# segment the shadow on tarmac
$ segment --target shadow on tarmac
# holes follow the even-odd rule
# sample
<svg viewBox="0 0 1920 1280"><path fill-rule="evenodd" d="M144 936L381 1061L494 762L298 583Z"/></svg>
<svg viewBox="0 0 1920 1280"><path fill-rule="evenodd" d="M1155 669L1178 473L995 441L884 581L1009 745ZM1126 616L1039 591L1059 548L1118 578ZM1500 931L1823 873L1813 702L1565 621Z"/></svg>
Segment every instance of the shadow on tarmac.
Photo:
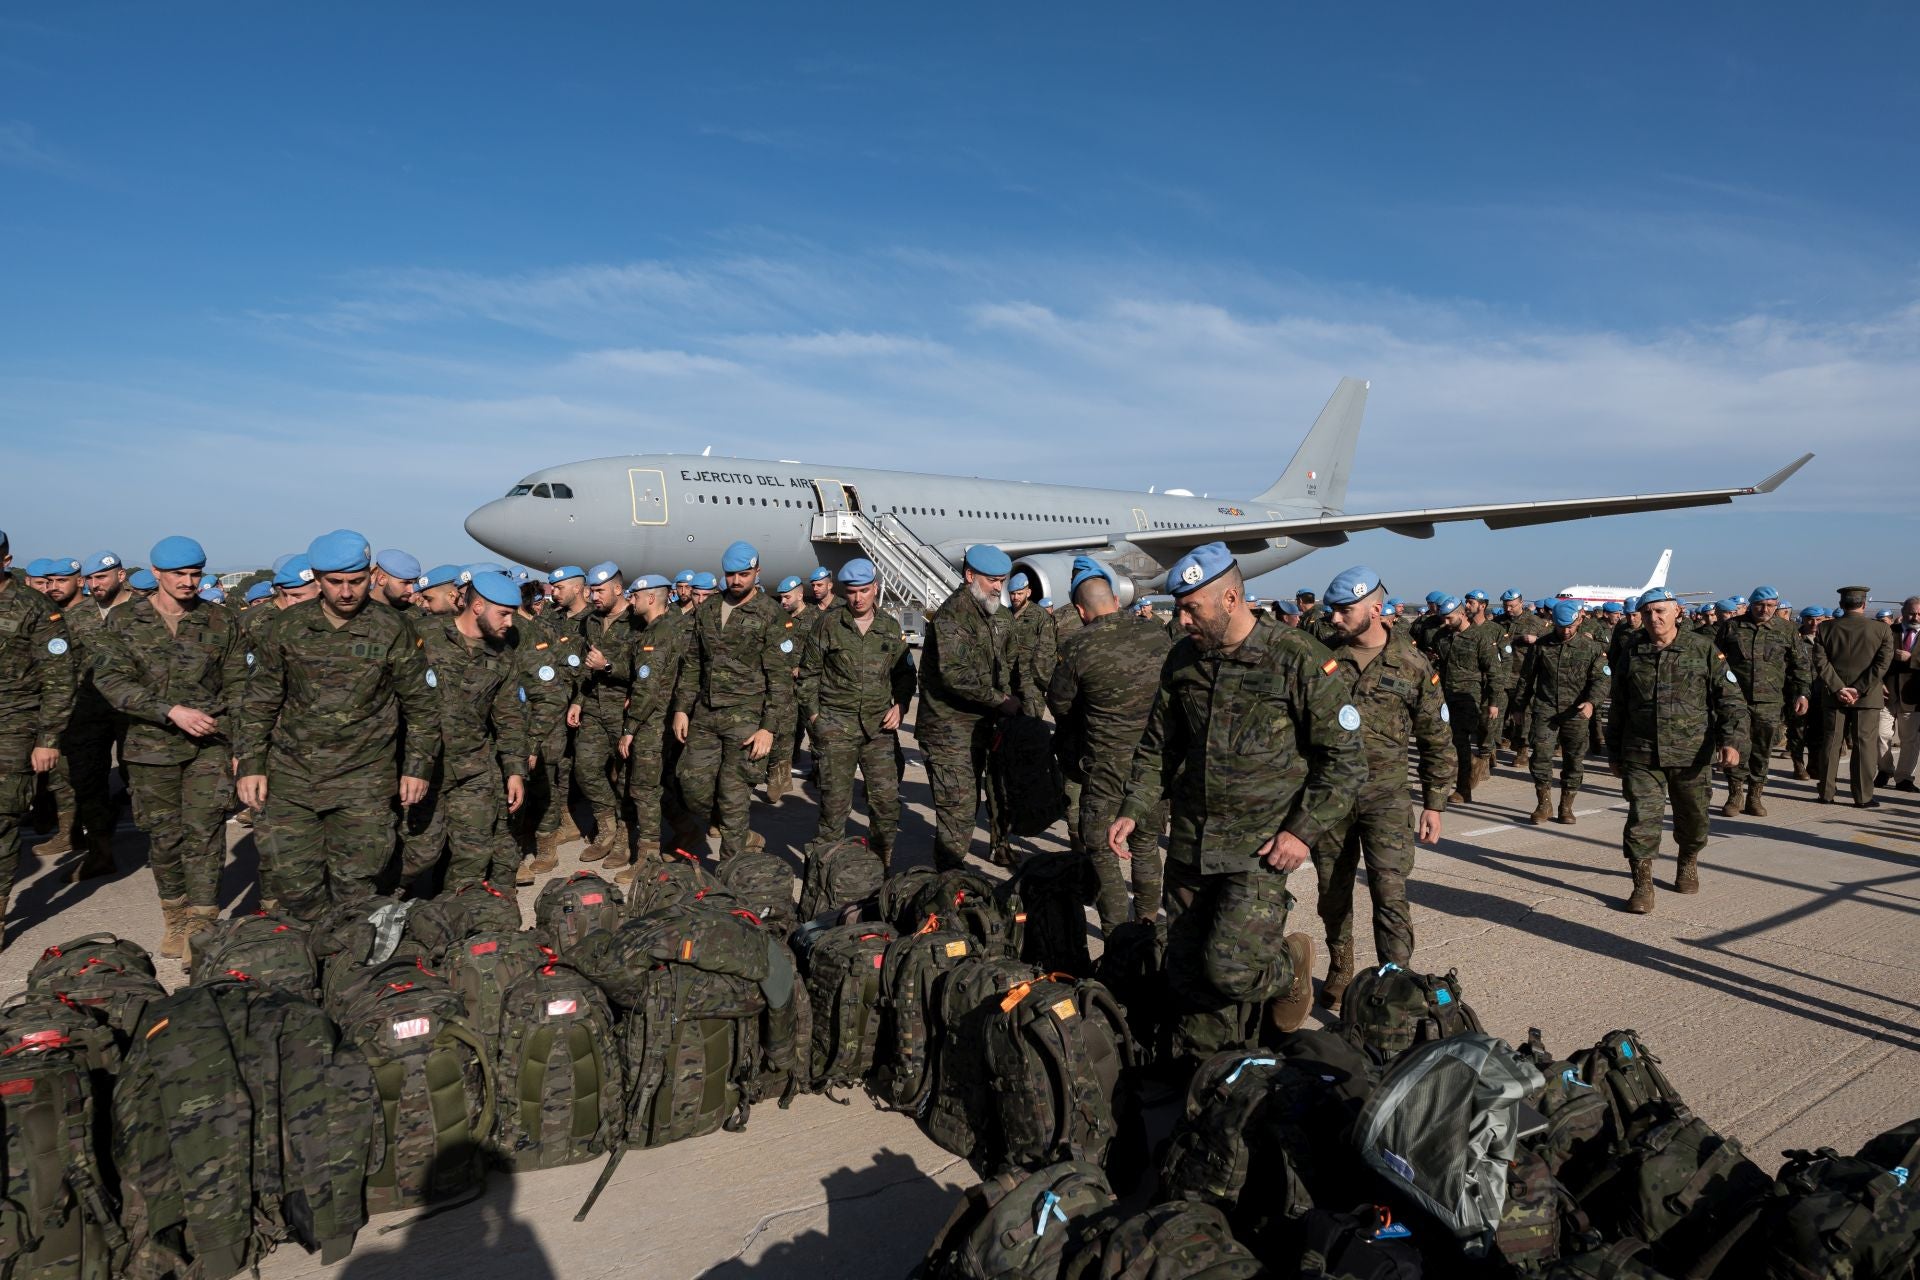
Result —
<svg viewBox="0 0 1920 1280"><path fill-rule="evenodd" d="M456 1196L444 1213L432 1208L419 1211L409 1220L376 1219L361 1230L353 1252L339 1273L339 1280L413 1280L422 1275L481 1277L498 1276L521 1280L557 1280L558 1274L531 1228L513 1214L516 1178L497 1171L490 1176L483 1196L471 1204ZM396 1230L382 1238L380 1231L391 1224Z"/></svg>

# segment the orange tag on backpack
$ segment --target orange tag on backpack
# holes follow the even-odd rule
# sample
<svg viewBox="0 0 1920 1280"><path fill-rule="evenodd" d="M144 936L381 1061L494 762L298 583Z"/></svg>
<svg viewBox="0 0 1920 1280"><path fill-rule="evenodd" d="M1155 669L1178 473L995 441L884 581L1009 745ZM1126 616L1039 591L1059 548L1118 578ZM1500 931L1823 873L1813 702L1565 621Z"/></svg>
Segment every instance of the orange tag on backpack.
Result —
<svg viewBox="0 0 1920 1280"><path fill-rule="evenodd" d="M1021 983L1010 990L1000 1003L1001 1012L1010 1012L1018 1006L1031 991L1031 983Z"/></svg>

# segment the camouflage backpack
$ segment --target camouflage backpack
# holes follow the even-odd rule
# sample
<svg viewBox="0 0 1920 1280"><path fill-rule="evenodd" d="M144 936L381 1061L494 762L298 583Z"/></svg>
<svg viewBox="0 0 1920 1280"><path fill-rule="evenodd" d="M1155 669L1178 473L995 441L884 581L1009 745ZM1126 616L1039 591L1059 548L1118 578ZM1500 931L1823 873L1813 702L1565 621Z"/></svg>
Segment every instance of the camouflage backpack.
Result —
<svg viewBox="0 0 1920 1280"><path fill-rule="evenodd" d="M1116 925L1107 935L1103 952L1094 967L1094 976L1107 987L1127 1011L1129 1026L1142 1066L1156 1066L1172 1062L1172 1027L1165 981L1165 956L1168 925L1162 920L1150 921L1138 920Z"/></svg>
<svg viewBox="0 0 1920 1280"><path fill-rule="evenodd" d="M1642 1240L1625 1238L1564 1255L1543 1273L1547 1280L1667 1280L1666 1276L1651 1265L1645 1257L1648 1247Z"/></svg>
<svg viewBox="0 0 1920 1280"><path fill-rule="evenodd" d="M1017 899L1018 905L1002 909L1009 918L1024 913L1020 958L1050 972L1086 977L1093 974L1093 965L1087 943L1087 905L1092 901L1094 882L1091 862L1084 854L1072 852L1050 852L1028 856L1001 889L1002 899Z"/></svg>
<svg viewBox="0 0 1920 1280"><path fill-rule="evenodd" d="M1758 1276L1764 1280L1904 1280L1920 1268L1920 1186L1911 1180L1920 1151L1916 1125L1911 1123L1867 1143L1856 1156L1846 1158L1833 1149L1785 1152L1788 1160L1758 1212L1756 1227L1742 1244L1743 1254L1727 1274Z"/></svg>
<svg viewBox="0 0 1920 1280"><path fill-rule="evenodd" d="M1064 975L1051 975L1015 985L999 1002L1000 1017L989 1022L985 1041L987 1065L999 1111L999 1144L985 1156L992 1167L1034 1166L1064 1159L1083 1159L1104 1164L1122 1125L1137 1117L1132 1090L1133 1047L1123 1011L1105 988L1091 980L1076 981Z"/></svg>
<svg viewBox="0 0 1920 1280"><path fill-rule="evenodd" d="M684 851L676 851L675 856L660 863L650 863L636 869L636 875L628 887L628 916L635 917L649 915L687 903L700 902L731 902L732 892L693 855Z"/></svg>
<svg viewBox="0 0 1920 1280"><path fill-rule="evenodd" d="M1112 1214L1117 1200L1105 1174L1096 1164L1071 1160L1033 1171L1018 1170L1004 1173L966 1191L914 1276L918 1280L1054 1280L1067 1256L1081 1249Z"/></svg>
<svg viewBox="0 0 1920 1280"><path fill-rule="evenodd" d="M1545 1048L1538 1028L1530 1029L1527 1051L1545 1079L1542 1089L1526 1101L1548 1121L1545 1130L1522 1139L1523 1145L1541 1156L1552 1175L1570 1181L1607 1156L1604 1138L1610 1114L1608 1102L1600 1090L1580 1077L1580 1067L1570 1060L1556 1060Z"/></svg>
<svg viewBox="0 0 1920 1280"><path fill-rule="evenodd" d="M465 938L479 933L510 933L521 929L521 917L517 899L505 894L486 880L466 883L456 891L416 903L407 916L407 936L419 944L428 963L436 966L442 964L450 952Z"/></svg>
<svg viewBox="0 0 1920 1280"><path fill-rule="evenodd" d="M809 848L805 858L805 873L797 913L801 921L813 921L831 913L842 912L874 897L887 879L884 861L869 848L865 839L856 837Z"/></svg>
<svg viewBox="0 0 1920 1280"><path fill-rule="evenodd" d="M623 914L624 897L617 887L592 871L582 870L564 878L556 877L542 887L535 901L535 922L558 951L565 955L588 933L597 930L611 931L619 927Z"/></svg>
<svg viewBox="0 0 1920 1280"><path fill-rule="evenodd" d="M30 969L26 981L27 990L46 991L52 989L48 984L62 977L70 977L78 969L91 964L107 964L122 970L155 977L155 969L151 956L140 944L107 932L100 932L82 936L46 949Z"/></svg>
<svg viewBox="0 0 1920 1280"><path fill-rule="evenodd" d="M330 989L346 983L364 966L383 963L397 956L421 955L419 945L407 938L406 919L417 903L376 896L330 907L308 928L308 943L320 980L322 1005L331 1004Z"/></svg>
<svg viewBox="0 0 1920 1280"><path fill-rule="evenodd" d="M1189 1201L1175 1201L1156 1206L1112 1225L1097 1243L1097 1261L1088 1255L1096 1252L1092 1244L1064 1268L1063 1276L1097 1276L1145 1280L1242 1280L1269 1274L1246 1247L1235 1240L1221 1212L1210 1205Z"/></svg>
<svg viewBox="0 0 1920 1280"><path fill-rule="evenodd" d="M1465 1032L1484 1032L1478 1016L1463 999L1455 971L1439 976L1413 973L1392 962L1375 968L1363 969L1352 979L1342 998L1339 1029L1346 1038L1379 1065L1389 1064L1412 1047Z"/></svg>
<svg viewBox="0 0 1920 1280"><path fill-rule="evenodd" d="M317 994L317 975L305 926L291 919L261 913L220 920L194 938L193 985L242 977L259 985L312 999Z"/></svg>
<svg viewBox="0 0 1920 1280"><path fill-rule="evenodd" d="M1536 1274L1562 1256L1563 1249L1601 1242L1576 1202L1551 1171L1545 1156L1523 1144L1517 1149L1509 1166L1506 1198L1494 1238L1495 1249L1511 1268L1528 1275Z"/></svg>
<svg viewBox="0 0 1920 1280"><path fill-rule="evenodd" d="M519 977L505 992L496 1044L496 1125L493 1145L515 1172L578 1163L608 1152L619 1141L624 1097L618 1039L611 1010L597 985L560 960L554 949L542 947L544 962Z"/></svg>
<svg viewBox="0 0 1920 1280"><path fill-rule="evenodd" d="M511 932L481 932L470 935L449 949L440 970L460 999L468 1022L491 1044L499 1036L507 991L519 978L546 963L542 933L515 930Z"/></svg>
<svg viewBox="0 0 1920 1280"><path fill-rule="evenodd" d="M32 993L55 996L86 1011L112 1030L123 1046L129 1042L147 1007L167 994L155 977L151 957L138 944L104 933L89 935L47 949L29 972L26 988Z"/></svg>
<svg viewBox="0 0 1920 1280"><path fill-rule="evenodd" d="M417 958L396 957L383 964L364 966L336 987L329 978L327 1011L365 1055L373 1070L385 1123L386 1153L377 1172L368 1176L367 1201L369 1213L389 1212L440 1200L466 1189L483 1175L482 1148L493 1130L497 1093L491 1056L485 1041L466 1020L464 1006L447 982Z"/></svg>
<svg viewBox="0 0 1920 1280"><path fill-rule="evenodd" d="M878 902L881 917L902 933L917 931L932 915L940 918L943 927L969 933L987 956L1017 957L1022 948L1025 913L1017 891L997 890L993 880L979 873L958 869L936 873L920 867L892 878L883 886Z"/></svg>
<svg viewBox="0 0 1920 1280"><path fill-rule="evenodd" d="M753 912L767 930L775 936L784 939L792 933L797 923L794 895L795 877L789 864L779 856L764 852L736 854L721 864L716 878L728 889L739 905Z"/></svg>
<svg viewBox="0 0 1920 1280"><path fill-rule="evenodd" d="M895 930L879 922L835 926L818 935L804 958L812 1023L812 1087L817 1090L861 1084L874 1067L882 1020L880 1007L885 953L898 936Z"/></svg>
<svg viewBox="0 0 1920 1280"><path fill-rule="evenodd" d="M936 916L915 933L898 937L886 946L879 982L880 1034L873 1077L869 1087L875 1098L893 1109L918 1114L932 1090L938 983L943 974L968 959L976 945L968 934L939 928Z"/></svg>
<svg viewBox="0 0 1920 1280"><path fill-rule="evenodd" d="M938 984L936 1022L931 1037L935 1047L934 1090L919 1118L925 1133L944 1149L966 1158L978 1168L990 1165L999 1146L999 1109L986 1055L990 1024L1003 1017L1000 1006L1009 991L1043 976L1036 969L1019 961L973 955L943 976Z"/></svg>

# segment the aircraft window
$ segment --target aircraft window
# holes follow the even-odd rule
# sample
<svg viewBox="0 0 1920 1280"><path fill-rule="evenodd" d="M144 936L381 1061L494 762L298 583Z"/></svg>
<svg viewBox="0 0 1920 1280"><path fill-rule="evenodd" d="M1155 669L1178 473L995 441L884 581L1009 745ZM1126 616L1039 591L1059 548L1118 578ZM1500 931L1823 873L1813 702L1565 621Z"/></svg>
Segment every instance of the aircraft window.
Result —
<svg viewBox="0 0 1920 1280"><path fill-rule="evenodd" d="M506 497L523 496L529 494L531 490L531 486L527 484L517 484L510 489Z"/></svg>
<svg viewBox="0 0 1920 1280"><path fill-rule="evenodd" d="M575 496L569 485L557 482L551 485L552 496L556 499L571 499Z"/></svg>
<svg viewBox="0 0 1920 1280"><path fill-rule="evenodd" d="M531 492L531 496L538 498L551 498L550 486L546 483L542 483L534 486Z"/></svg>

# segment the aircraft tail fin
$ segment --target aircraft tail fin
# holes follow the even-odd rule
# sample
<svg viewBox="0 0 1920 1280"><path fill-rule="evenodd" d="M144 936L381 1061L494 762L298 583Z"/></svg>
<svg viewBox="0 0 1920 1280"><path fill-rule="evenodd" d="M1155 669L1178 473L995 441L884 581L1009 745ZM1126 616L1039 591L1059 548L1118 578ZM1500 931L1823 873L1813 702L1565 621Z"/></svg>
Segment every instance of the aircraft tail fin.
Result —
<svg viewBox="0 0 1920 1280"><path fill-rule="evenodd" d="M1343 512L1348 479L1370 384L1360 379L1343 378L1294 455L1282 476L1254 501L1268 503L1287 501L1317 504L1323 513Z"/></svg>
<svg viewBox="0 0 1920 1280"><path fill-rule="evenodd" d="M1642 594L1653 589L1666 586L1672 554L1672 549L1664 549L1650 578L1637 594Z"/></svg>

